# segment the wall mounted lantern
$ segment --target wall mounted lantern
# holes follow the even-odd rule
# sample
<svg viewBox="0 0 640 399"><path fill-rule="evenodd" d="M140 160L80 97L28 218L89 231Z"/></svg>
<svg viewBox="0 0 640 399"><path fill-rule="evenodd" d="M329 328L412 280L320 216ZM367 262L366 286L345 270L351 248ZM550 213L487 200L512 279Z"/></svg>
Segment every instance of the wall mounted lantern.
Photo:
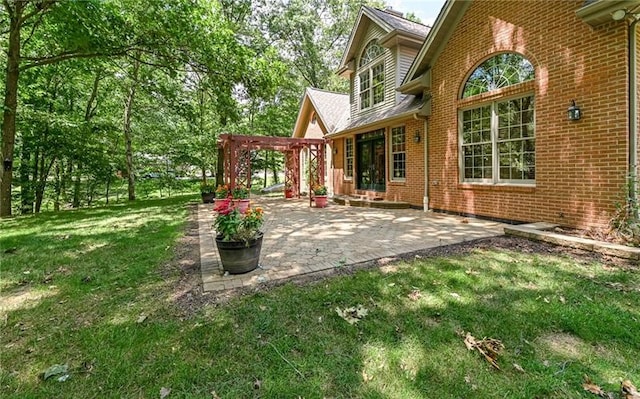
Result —
<svg viewBox="0 0 640 399"><path fill-rule="evenodd" d="M333 152L336 156L338 153L338 148L336 147L333 148Z"/></svg>
<svg viewBox="0 0 640 399"><path fill-rule="evenodd" d="M415 131L414 139L413 137L415 143L420 143L421 139L420 131L418 130Z"/></svg>
<svg viewBox="0 0 640 399"><path fill-rule="evenodd" d="M580 120L581 116L581 112L580 107L576 105L575 100L571 100L570 106L569 107L567 111L568 113L568 119L572 121Z"/></svg>

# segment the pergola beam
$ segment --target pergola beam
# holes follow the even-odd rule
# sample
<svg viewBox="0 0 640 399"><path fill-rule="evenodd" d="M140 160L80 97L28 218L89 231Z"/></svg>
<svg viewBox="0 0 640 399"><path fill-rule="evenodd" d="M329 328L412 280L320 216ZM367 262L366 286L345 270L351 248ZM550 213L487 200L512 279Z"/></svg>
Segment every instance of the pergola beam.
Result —
<svg viewBox="0 0 640 399"><path fill-rule="evenodd" d="M312 197L314 184L324 184L325 139L312 139L284 137L220 134L218 141L218 146L223 149L224 159L224 179L232 191L238 183L249 187L251 179L250 150L274 150L285 153L285 184L290 184L294 191L294 195L299 197L300 191L299 183L300 165L300 152L307 147L310 155L309 176L309 189L310 201Z"/></svg>

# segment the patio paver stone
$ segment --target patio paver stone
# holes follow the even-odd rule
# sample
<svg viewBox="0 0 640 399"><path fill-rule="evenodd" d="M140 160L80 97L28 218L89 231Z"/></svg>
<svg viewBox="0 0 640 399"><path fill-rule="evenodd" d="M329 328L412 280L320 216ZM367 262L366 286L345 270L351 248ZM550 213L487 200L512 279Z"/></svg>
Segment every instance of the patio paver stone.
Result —
<svg viewBox="0 0 640 399"><path fill-rule="evenodd" d="M261 206L265 209L264 237L259 268L254 271L239 275L224 274L220 262L212 229L214 219L213 206L209 204L200 204L198 209L201 269L204 291L218 291L258 284L331 269L357 263L396 256L405 253L483 238L502 235L505 224L492 221L448 215L412 209L392 209L358 208L332 204L325 208L311 208L307 199L292 199L260 197L252 199L252 206Z"/></svg>

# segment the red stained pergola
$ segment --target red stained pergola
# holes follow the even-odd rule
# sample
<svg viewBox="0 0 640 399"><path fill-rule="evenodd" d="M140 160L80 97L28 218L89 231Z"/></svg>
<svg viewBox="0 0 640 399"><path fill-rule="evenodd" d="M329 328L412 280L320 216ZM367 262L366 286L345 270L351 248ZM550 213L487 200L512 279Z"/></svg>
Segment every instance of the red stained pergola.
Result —
<svg viewBox="0 0 640 399"><path fill-rule="evenodd" d="M224 161L224 182L229 185L231 190L239 184L250 188L251 180L251 162L250 155L252 150L275 150L285 153L285 187L291 187L295 197L300 197L300 152L307 147L309 156L308 178L309 185L308 189L310 201L314 198L312 188L316 185L324 185L325 167L325 139L310 139L283 137L236 135L230 134L221 134L218 140L218 145L222 150Z"/></svg>

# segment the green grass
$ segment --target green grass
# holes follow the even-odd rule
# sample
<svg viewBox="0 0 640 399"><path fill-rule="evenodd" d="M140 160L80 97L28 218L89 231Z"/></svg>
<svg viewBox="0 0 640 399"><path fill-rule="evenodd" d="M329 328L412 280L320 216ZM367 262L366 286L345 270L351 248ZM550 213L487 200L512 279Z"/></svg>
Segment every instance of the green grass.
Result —
<svg viewBox="0 0 640 399"><path fill-rule="evenodd" d="M223 304L208 304L187 318L174 301L179 272L162 266L170 259L185 222L187 197L143 203L36 216L0 221L0 249L16 248L14 253L2 254L0 304L7 309L0 321L0 398L52 398L159 397L162 386L172 389L168 398L211 398L213 390L222 398L593 398L581 388L584 374L608 391L618 391L622 378L640 384L640 274L635 270L551 255L524 254L505 250L477 250L469 254L448 258L426 259L324 280L303 286L288 284L271 290L238 297ZM501 340L506 347L498 359L502 371L494 370L478 353L466 350L461 333ZM357 325L349 325L334 310L360 304L370 311ZM41 380L38 375L54 364L68 364L71 370L68 381ZM525 369L524 375L513 367L514 362ZM138 324L141 315L148 317Z"/></svg>

